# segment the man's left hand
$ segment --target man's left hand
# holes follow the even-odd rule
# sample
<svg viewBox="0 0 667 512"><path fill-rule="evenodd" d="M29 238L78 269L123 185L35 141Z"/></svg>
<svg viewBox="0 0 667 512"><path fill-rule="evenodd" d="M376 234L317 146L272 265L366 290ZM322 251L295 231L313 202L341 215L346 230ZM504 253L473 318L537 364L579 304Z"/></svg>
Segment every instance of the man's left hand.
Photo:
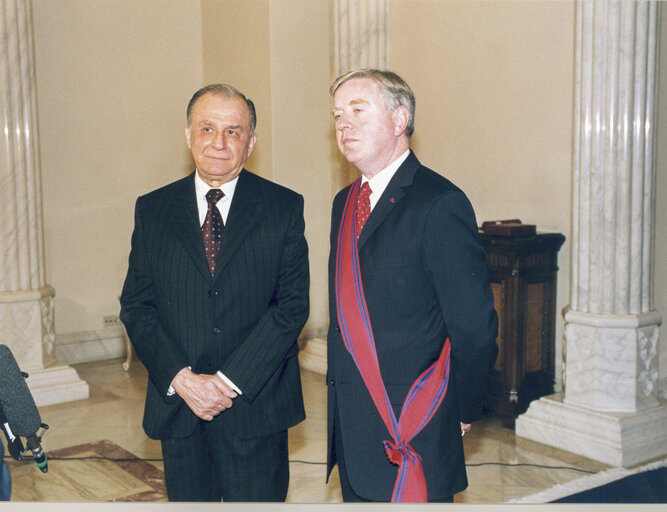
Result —
<svg viewBox="0 0 667 512"><path fill-rule="evenodd" d="M176 392L186 403L196 416L206 421L210 421L221 412L231 407L233 399L237 397L237 393L226 384L223 381L218 375L198 374L193 373L189 368L184 368L175 377L172 384Z"/></svg>

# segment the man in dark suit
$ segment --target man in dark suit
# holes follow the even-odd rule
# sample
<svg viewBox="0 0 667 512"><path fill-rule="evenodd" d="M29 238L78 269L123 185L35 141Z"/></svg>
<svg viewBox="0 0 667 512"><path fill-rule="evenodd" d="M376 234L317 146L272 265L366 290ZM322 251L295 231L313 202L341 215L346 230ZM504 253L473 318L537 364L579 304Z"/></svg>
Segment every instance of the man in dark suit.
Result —
<svg viewBox="0 0 667 512"><path fill-rule="evenodd" d="M187 108L186 140L194 159L196 170L188 176L137 199L128 271L121 298L121 318L149 377L143 425L149 437L161 440L168 497L172 501L285 501L289 480L287 429L305 419L296 341L309 313L307 245L304 236L303 197L246 171L243 166L254 148L256 116L253 103L233 87L217 83L195 92Z"/></svg>
<svg viewBox="0 0 667 512"><path fill-rule="evenodd" d="M362 177L340 192L333 202L330 265L330 324L328 336L328 473L338 463L344 501L453 501L453 495L467 487L462 437L481 415L488 374L498 351L496 344L497 322L484 253L479 243L474 212L465 194L447 179L420 164L409 146L414 127L414 96L408 85L395 73L375 70L352 71L338 78L331 87L337 143L343 156L360 170Z"/></svg>

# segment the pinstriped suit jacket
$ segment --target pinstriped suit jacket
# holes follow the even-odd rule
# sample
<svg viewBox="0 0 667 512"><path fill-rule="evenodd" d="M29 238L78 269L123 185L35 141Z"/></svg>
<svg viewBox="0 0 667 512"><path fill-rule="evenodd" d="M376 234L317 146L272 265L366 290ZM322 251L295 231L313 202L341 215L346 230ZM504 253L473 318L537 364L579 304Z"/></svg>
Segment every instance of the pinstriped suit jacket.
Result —
<svg viewBox="0 0 667 512"><path fill-rule="evenodd" d="M167 397L167 390L177 372L190 365L194 372L211 374L221 369L244 393L235 399L233 406L216 417L211 424L221 427L225 421L239 437L252 437L285 430L305 418L297 354L297 338L308 316L309 273L306 242L304 236L303 198L296 193L244 170L239 176L227 221L214 277L210 277L203 246L195 196L194 173L137 199L129 266L121 297L121 317L138 356L147 369L149 376L143 425L148 436L155 439L185 437L191 434L198 420L178 395Z"/></svg>

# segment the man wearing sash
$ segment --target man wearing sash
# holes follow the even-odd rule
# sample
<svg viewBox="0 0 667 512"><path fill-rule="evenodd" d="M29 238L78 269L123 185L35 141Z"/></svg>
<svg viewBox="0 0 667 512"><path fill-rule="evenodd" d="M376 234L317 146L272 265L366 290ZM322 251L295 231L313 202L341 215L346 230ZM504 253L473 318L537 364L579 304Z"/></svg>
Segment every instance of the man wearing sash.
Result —
<svg viewBox="0 0 667 512"><path fill-rule="evenodd" d="M488 281L486 259L478 239L475 215L465 194L441 175L423 166L409 147L414 127L415 96L402 78L392 72L373 70L352 71L338 78L331 87L337 144L344 157L361 171L361 178L340 192L333 202L330 262L330 324L328 336L328 475L337 462L344 501L392 501L399 502L452 501L454 494L467 488L462 436L481 415L488 375L496 356L497 319Z"/></svg>

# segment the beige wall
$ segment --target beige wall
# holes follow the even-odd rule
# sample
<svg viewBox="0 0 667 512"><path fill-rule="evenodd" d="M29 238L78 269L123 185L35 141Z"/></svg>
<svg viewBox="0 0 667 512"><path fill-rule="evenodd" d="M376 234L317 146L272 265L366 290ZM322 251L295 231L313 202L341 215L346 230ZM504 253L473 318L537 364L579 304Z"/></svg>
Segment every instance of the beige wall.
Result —
<svg viewBox="0 0 667 512"><path fill-rule="evenodd" d="M329 155L331 135L328 90L330 80L329 13L327 2L307 0L291 0L246 2L242 0L203 0L204 72L206 82L221 81L231 82L254 100L258 114L258 140L253 154L247 163L248 169L301 193L305 199L306 235L308 240L311 272L311 312L304 336L320 335L328 323L327 270L329 218L331 196Z"/></svg>
<svg viewBox="0 0 667 512"><path fill-rule="evenodd" d="M271 53L269 0L256 0L249 2L242 0L202 0L202 47L204 67L203 83L228 83L236 87L254 101L257 112L257 143L246 167L259 175L271 179L272 175L272 145L271 128L273 122L271 108Z"/></svg>
<svg viewBox="0 0 667 512"><path fill-rule="evenodd" d="M55 287L56 334L101 329L103 316L119 314L118 298L126 270L135 199L139 195L184 175L190 167L189 154L184 142L185 106L190 96L202 81L200 2L196 0L33 0L33 8L42 174L47 282Z"/></svg>
<svg viewBox="0 0 667 512"><path fill-rule="evenodd" d="M417 97L416 126L413 146L422 162L450 179L465 191L473 203L479 221L516 218L536 225L539 230L564 233L567 241L560 250L557 301L558 320L556 336L557 353L561 352L562 330L561 309L568 303L570 251L571 166L574 52L574 2L556 2L403 0L391 4L391 40L390 56L392 67L408 81ZM557 364L557 376L562 369Z"/></svg>
<svg viewBox="0 0 667 512"><path fill-rule="evenodd" d="M303 194L305 199L306 233L308 240L311 271L311 314L305 329L317 335L324 332L328 324L328 286L327 269L332 191L331 182L330 143L331 139L330 104L327 94L330 81L329 11L325 2L308 0L271 1L271 19L272 113L273 117L272 134L274 151L273 179Z"/></svg>
<svg viewBox="0 0 667 512"><path fill-rule="evenodd" d="M118 313L117 299L126 269L135 197L185 174L192 166L183 139L184 107L192 92L204 83L223 81L236 85L255 101L258 111L258 144L247 166L257 173L301 192L306 200L307 235L311 249L312 305L308 328L312 332L326 328L326 265L332 178L340 165L333 150L328 87L330 80L330 4L324 0L33 0L42 164L47 281L56 288L56 328L58 335L100 328L103 316ZM568 303L574 46L574 2L401 0L390 3L390 62L416 90L417 124L414 147L423 162L453 180L469 194L480 221L516 216L540 229L565 233L568 240L560 252L558 312ZM667 208L661 200L667 188L667 157L661 151L658 164L656 256L656 310L667 310L667 275L660 264L667 256ZM662 110L659 123L660 149L667 143L667 109ZM667 69L667 49L662 52L662 75ZM558 323L557 342L560 351L563 320ZM665 87L661 88L662 104L667 105ZM663 336L663 362L667 352Z"/></svg>

